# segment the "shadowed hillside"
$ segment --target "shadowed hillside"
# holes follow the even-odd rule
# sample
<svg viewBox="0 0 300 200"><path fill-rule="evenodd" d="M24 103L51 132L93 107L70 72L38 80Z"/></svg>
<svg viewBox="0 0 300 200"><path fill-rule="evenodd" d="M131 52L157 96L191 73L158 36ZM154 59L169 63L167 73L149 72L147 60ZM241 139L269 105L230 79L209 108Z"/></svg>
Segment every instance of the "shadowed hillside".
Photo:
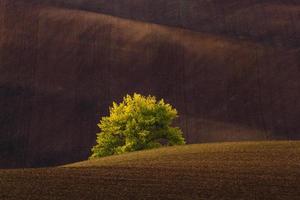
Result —
<svg viewBox="0 0 300 200"><path fill-rule="evenodd" d="M0 111L0 142L8 145L2 146L0 164L6 167L8 162L12 166L42 166L81 160L86 158L98 132L96 125L100 117L107 113L108 107L113 100L120 100L125 94L136 92L155 95L164 98L179 110L181 117L178 122L184 131L189 143L214 141L286 138L293 139L300 138L300 128L298 120L300 116L300 92L299 47L276 47L255 41L244 40L226 35L203 33L142 22L132 21L92 12L41 5L36 5L19 0L0 0Z"/></svg>
<svg viewBox="0 0 300 200"><path fill-rule="evenodd" d="M168 25L181 27L197 31L230 36L235 38L253 40L265 43L270 45L296 47L300 46L300 26L298 22L300 19L300 3L296 0L237 0L212 0L210 1L204 0L114 0L39 0L37 1L52 5L61 6L109 14L126 18Z"/></svg>

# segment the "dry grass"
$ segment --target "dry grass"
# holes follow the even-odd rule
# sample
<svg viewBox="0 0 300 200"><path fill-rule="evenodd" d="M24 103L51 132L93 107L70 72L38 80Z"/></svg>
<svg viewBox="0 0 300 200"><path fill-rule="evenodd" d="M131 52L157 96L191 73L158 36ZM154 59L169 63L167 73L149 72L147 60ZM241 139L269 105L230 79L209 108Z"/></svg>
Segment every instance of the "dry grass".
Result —
<svg viewBox="0 0 300 200"><path fill-rule="evenodd" d="M298 199L300 195L300 142L245 142L238 143L205 144L166 148L132 153L119 156L114 156L91 161L81 162L58 168L15 170L0 170L0 200L36 199L38 200L51 199L148 199L273 199Z"/></svg>

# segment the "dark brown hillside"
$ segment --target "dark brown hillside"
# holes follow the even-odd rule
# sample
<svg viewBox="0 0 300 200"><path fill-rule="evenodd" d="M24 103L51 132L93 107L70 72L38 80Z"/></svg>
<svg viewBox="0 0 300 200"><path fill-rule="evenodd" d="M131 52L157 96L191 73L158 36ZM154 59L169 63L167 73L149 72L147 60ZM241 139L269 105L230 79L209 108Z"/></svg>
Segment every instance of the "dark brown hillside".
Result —
<svg viewBox="0 0 300 200"><path fill-rule="evenodd" d="M222 35L226 35L235 38L258 41L266 44L279 46L298 47L300 44L300 13L300 3L296 0L214 0L210 1L204 0L115 0L42 0L38 0L38 2L43 2L49 5L64 6L64 7L80 9L108 14L125 18L185 28L197 31Z"/></svg>
<svg viewBox="0 0 300 200"><path fill-rule="evenodd" d="M0 107L0 124L1 142L9 145L1 149L2 166L9 162L15 166L42 166L69 162L87 158L89 151L95 140L95 134L98 130L96 126L99 117L107 113L107 109L113 100L120 100L125 94L136 92L156 95L164 98L175 106L181 114L180 125L186 134L189 143L212 141L287 138L292 139L300 138L300 128L298 120L300 116L300 89L299 48L276 48L256 42L243 41L236 39L146 23L127 20L91 12L47 6L34 5L21 1L1 0L0 9Z"/></svg>
<svg viewBox="0 0 300 200"><path fill-rule="evenodd" d="M84 199L95 200L103 199L116 200L175 200L193 200L197 199L214 200L236 200L240 199L247 200L259 199L268 200L298 200L300 195L300 187L299 183L300 171L299 165L300 161L300 143L296 141L291 142L279 141L267 142L244 142L188 145L135 152L117 156L113 156L76 163L56 168L0 170L0 194L1 200L18 200L22 199L41 200L80 200Z"/></svg>

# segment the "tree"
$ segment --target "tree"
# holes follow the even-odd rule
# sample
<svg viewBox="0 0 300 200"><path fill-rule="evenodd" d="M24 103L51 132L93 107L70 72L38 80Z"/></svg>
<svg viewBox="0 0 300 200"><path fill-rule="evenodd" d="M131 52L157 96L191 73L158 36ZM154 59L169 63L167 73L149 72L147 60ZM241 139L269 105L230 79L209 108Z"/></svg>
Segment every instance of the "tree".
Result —
<svg viewBox="0 0 300 200"><path fill-rule="evenodd" d="M177 110L169 104L165 103L163 99L158 102L154 96L145 97L139 94L134 94L133 96L127 95L120 104L113 102L113 106L110 109L110 115L101 119L98 125L101 130L101 132L97 134L97 144L92 149L92 154L91 158L95 158L135 151L140 150L156 148L165 145L172 146L185 144L182 132L178 127L172 127L172 121L178 117Z"/></svg>

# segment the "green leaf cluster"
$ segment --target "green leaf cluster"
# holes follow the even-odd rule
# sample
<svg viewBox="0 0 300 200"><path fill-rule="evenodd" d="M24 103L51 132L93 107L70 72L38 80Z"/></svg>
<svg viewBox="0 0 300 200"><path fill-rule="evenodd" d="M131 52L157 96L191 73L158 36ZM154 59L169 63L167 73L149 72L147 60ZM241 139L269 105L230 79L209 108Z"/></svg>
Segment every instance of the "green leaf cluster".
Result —
<svg viewBox="0 0 300 200"><path fill-rule="evenodd" d="M176 110L169 104L165 103L163 99L158 102L154 96L143 96L139 94L135 94L131 96L127 95L120 104L114 102L110 110L110 115L101 119L98 125L101 130L101 132L97 134L97 144L92 149L92 154L91 158L95 158L118 154L140 150L156 148L166 144L168 146L185 144L182 132L178 127L172 127L172 121L179 116Z"/></svg>

